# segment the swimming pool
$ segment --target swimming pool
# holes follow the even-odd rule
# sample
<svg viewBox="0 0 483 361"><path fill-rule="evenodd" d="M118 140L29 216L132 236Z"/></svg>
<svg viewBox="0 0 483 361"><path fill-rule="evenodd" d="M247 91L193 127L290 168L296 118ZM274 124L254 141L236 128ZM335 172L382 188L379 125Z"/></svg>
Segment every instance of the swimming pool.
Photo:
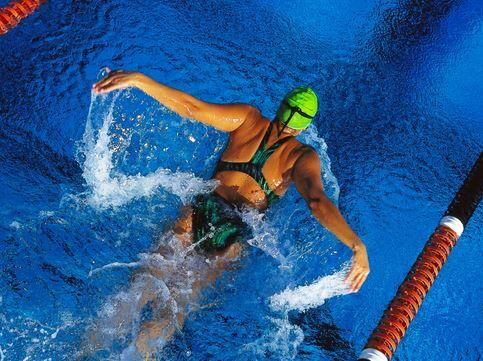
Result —
<svg viewBox="0 0 483 361"><path fill-rule="evenodd" d="M483 5L477 1L425 1L422 10L408 1L304 1L298 5L288 1L141 2L140 1L49 2L0 40L3 58L0 64L0 180L0 235L2 254L0 261L0 360L73 359L82 347L86 330L118 304L120 297L131 301L137 294L126 292L135 263L153 259L149 247L160 241L184 202L213 186L208 180L226 136L200 125L174 116L135 90L106 97L93 97L89 90L103 66L141 71L201 98L216 102L244 101L256 105L270 118L284 93L295 85L308 84L318 92L324 108L306 138L323 158L325 187L368 247L372 272L360 293L335 297L305 311L277 312L270 308L269 298L287 288L302 285L340 270L351 254L315 223L294 189L261 220L251 219L260 231L242 259L205 293L180 334L160 352L159 358L174 360L349 360L355 358L480 151L483 143L482 28ZM481 267L482 211L479 207L395 355L395 360L479 360L481 356ZM136 322L118 331L101 324L113 343L98 359L126 358Z"/></svg>

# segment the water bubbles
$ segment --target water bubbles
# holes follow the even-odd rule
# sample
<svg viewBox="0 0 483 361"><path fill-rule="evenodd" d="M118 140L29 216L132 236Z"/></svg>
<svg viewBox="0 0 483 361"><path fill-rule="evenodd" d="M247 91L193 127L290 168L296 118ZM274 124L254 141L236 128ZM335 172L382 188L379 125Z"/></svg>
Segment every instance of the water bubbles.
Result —
<svg viewBox="0 0 483 361"><path fill-rule="evenodd" d="M109 72L108 73L108 69L107 67L103 67L103 69L102 67L98 74L97 79L100 80L108 76Z"/></svg>
<svg viewBox="0 0 483 361"><path fill-rule="evenodd" d="M183 202L188 202L194 194L212 191L218 183L213 180L206 181L195 176L191 173L185 172L173 172L167 169L160 168L155 171L144 176L139 174L135 175L126 175L116 170L113 161L113 155L117 148L111 149L110 147L112 136L110 128L116 125L113 115L114 105L118 96L113 96L110 100L105 96L97 97L93 95L91 99L91 105L87 121L82 146L79 152L83 154L83 176L90 190L89 202L95 207L101 209L109 207L117 207L139 198L153 196L159 187L180 197ZM142 144L142 148L147 149L150 145L146 142ZM101 123L100 129L95 130L95 123ZM136 119L142 119L142 115L137 115ZM167 151L168 147L162 150Z"/></svg>
<svg viewBox="0 0 483 361"><path fill-rule="evenodd" d="M9 226L9 227L13 229L18 230L22 227L21 223L17 221L12 221Z"/></svg>
<svg viewBox="0 0 483 361"><path fill-rule="evenodd" d="M42 323L35 319L22 316L18 316L8 319L2 319L2 329L4 332L0 333L0 336L5 336L5 339L12 339L16 342L5 342L0 347L0 361L5 360L14 359L11 355L16 355L18 345L24 343L28 345L24 350L23 360L32 360L43 359L47 360L49 355L52 355L54 351L58 351L58 345L53 340L57 338L60 330L66 330L70 333L73 326L78 326L79 320L73 320L71 316L62 317L62 323L56 327L52 327Z"/></svg>

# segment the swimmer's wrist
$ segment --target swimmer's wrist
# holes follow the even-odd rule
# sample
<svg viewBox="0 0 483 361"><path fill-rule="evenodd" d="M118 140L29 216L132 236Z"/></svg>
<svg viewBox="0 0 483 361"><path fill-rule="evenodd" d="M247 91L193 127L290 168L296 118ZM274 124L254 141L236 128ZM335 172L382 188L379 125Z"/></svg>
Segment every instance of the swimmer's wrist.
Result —
<svg viewBox="0 0 483 361"><path fill-rule="evenodd" d="M129 80L130 86L138 88L141 88L143 84L147 77L143 74L139 72L133 72L131 75L131 79Z"/></svg>
<svg viewBox="0 0 483 361"><path fill-rule="evenodd" d="M365 246L363 242L358 238L351 240L349 246L353 252L357 252L361 250L365 249Z"/></svg>

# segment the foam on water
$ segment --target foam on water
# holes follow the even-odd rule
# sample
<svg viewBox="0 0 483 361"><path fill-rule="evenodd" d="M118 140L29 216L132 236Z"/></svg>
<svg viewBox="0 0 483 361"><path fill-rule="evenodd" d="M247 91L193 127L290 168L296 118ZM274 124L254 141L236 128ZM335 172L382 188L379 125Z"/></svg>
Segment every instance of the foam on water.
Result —
<svg viewBox="0 0 483 361"><path fill-rule="evenodd" d="M261 249L262 251L280 262L280 266L284 268L289 268L290 264L286 257L281 253L278 238L278 231L270 225L269 221L266 219L264 214L253 209L245 208L240 214L243 221L251 227L253 237L246 242L252 246Z"/></svg>
<svg viewBox="0 0 483 361"><path fill-rule="evenodd" d="M269 328L269 331L266 331L264 335L255 341L246 345L242 348L241 353L248 351L264 358L269 355L277 357L275 358L281 360L294 359L297 354L298 346L304 341L304 335L302 329L299 327L290 323L288 319L288 315L283 315L285 316L280 318L272 317L268 318L273 326Z"/></svg>
<svg viewBox="0 0 483 361"><path fill-rule="evenodd" d="M321 306L328 299L337 296L348 294L352 292L344 280L348 270L347 266L341 270L331 275L321 277L309 285L301 286L292 289L288 288L278 294L271 296L269 300L270 308L274 311L278 311L287 312L293 310L304 311L310 308Z"/></svg>
<svg viewBox="0 0 483 361"><path fill-rule="evenodd" d="M61 324L56 326L50 326L32 318L21 316L17 316L6 318L4 314L0 313L0 336L5 337L15 335L15 342L10 342L0 345L0 361L13 359L11 355L15 355L18 344L25 344L24 356L23 360L49 359L48 357L57 352L63 346L54 341L62 331L68 334L72 333L75 328L78 328L81 321L73 318L71 314L65 313L61 315Z"/></svg>
<svg viewBox="0 0 483 361"><path fill-rule="evenodd" d="M156 191L160 187L173 194L179 196L183 203L188 202L194 194L208 192L216 188L217 182L213 180L204 180L188 172L173 172L168 169L160 168L153 172L146 175L125 175L116 170L113 164L113 151L110 147L111 138L110 127L114 123L113 112L116 100L123 92L118 92L113 95L91 95L91 102L82 144L79 148L80 152L84 159L83 164L83 176L89 188L89 202L94 206L99 208L114 207L125 204L134 199L152 196Z"/></svg>
<svg viewBox="0 0 483 361"><path fill-rule="evenodd" d="M133 360L141 359L135 343L142 332L144 321L153 321L159 324L166 322L163 328L167 330L177 331L181 329L178 323L178 314L186 315L192 310L197 308L197 294L200 283L207 283L213 273L213 268L217 259L209 259L187 247L183 246L178 238L171 231L161 236L154 248L152 253L140 253L138 262L126 263L113 263L100 268L93 273L118 267L137 267L128 286L119 292L109 297L104 303L89 329L82 352L89 354L108 349L115 353L112 349L113 344L121 342L124 347L117 353L120 359ZM149 352L159 352L166 343L166 335L161 333L149 342Z"/></svg>
<svg viewBox="0 0 483 361"><path fill-rule="evenodd" d="M340 190L337 179L332 172L331 167L331 162L327 152L328 147L324 139L319 136L315 127L316 126L309 126L305 131L300 134L299 138L303 143L311 145L317 152L319 156L321 163L322 178L325 189L324 190L331 200L337 204L339 197Z"/></svg>
<svg viewBox="0 0 483 361"><path fill-rule="evenodd" d="M324 304L326 300L335 296L346 295L352 292L344 282L344 279L350 266L346 263L341 270L331 275L321 277L309 285L288 288L281 292L270 297L268 301L270 308L275 315L274 317L267 317L273 326L266 329L265 333L260 338L253 342L246 345L242 350L247 350L258 355L265 356L268 354L275 355L280 359L295 359L299 345L303 342L304 334L302 330L299 326L291 324L289 320L289 311L300 311L304 312L310 308L318 307Z"/></svg>

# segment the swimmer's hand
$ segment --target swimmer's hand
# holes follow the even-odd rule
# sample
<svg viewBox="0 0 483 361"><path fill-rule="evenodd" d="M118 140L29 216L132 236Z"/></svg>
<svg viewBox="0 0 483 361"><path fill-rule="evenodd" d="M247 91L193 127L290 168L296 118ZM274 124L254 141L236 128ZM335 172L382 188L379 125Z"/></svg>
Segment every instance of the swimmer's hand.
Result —
<svg viewBox="0 0 483 361"><path fill-rule="evenodd" d="M354 292L358 292L360 288L365 281L370 271L368 257L365 245L361 242L353 247L352 266L350 271L346 277L345 280L346 283L350 284L351 290Z"/></svg>
<svg viewBox="0 0 483 361"><path fill-rule="evenodd" d="M108 68L104 68L108 74L107 76L98 82L93 85L93 91L98 94L103 93L107 93L112 91L126 88L136 86L137 80L138 78L142 77L142 74L137 72L127 72L122 70L112 71Z"/></svg>

